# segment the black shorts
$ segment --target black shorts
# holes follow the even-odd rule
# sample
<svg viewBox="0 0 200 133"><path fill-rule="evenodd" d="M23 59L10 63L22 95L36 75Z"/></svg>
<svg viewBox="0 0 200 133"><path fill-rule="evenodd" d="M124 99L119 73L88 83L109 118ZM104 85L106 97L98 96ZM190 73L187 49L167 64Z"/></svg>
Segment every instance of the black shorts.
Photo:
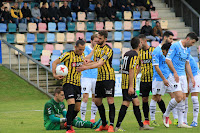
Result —
<svg viewBox="0 0 200 133"><path fill-rule="evenodd" d="M114 95L115 89L114 91L115 87L115 81L113 80L108 80L104 81L97 81L96 83L95 94L95 98L101 98L110 97L114 97Z"/></svg>
<svg viewBox="0 0 200 133"><path fill-rule="evenodd" d="M140 96L144 97L148 97L151 90L152 93L152 82L140 82Z"/></svg>
<svg viewBox="0 0 200 133"><path fill-rule="evenodd" d="M74 98L75 100L75 102L81 102L81 87L79 86L77 86L67 83L63 85L63 88L66 101L67 100L71 98Z"/></svg>
<svg viewBox="0 0 200 133"><path fill-rule="evenodd" d="M132 101L133 99L138 97L136 91L134 94L130 95L128 93L128 89L122 89L123 101ZM135 89L134 88L134 90L135 90Z"/></svg>

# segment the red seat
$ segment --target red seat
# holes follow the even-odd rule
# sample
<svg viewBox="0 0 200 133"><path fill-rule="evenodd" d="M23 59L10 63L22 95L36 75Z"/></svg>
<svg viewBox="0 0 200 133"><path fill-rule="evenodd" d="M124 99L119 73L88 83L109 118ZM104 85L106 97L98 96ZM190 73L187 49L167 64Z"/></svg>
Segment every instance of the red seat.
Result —
<svg viewBox="0 0 200 133"><path fill-rule="evenodd" d="M41 63L44 65L48 66L49 64L49 57L44 55L42 55L41 58Z"/></svg>
<svg viewBox="0 0 200 133"><path fill-rule="evenodd" d="M40 23L38 24L39 32L47 32L47 29L46 31L47 27L46 23Z"/></svg>

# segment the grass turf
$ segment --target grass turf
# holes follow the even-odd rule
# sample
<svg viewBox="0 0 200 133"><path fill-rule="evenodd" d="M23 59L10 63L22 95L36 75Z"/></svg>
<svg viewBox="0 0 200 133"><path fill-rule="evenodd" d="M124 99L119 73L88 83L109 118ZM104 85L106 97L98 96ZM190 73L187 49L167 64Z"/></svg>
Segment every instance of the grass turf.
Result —
<svg viewBox="0 0 200 133"><path fill-rule="evenodd" d="M43 126L43 107L46 102L49 98L20 78L4 67L0 66L0 106L0 133L38 133L51 132L64 133L66 130L56 131L46 131ZM144 133L142 132L148 133L152 132L157 133L163 132L164 133L178 132L185 133L190 132L195 133L200 131L200 127L189 129L181 129L171 124L169 129L165 128L162 123L162 112L156 112L156 118L157 122L162 126L156 128L152 131L139 131L139 127L132 111L132 104L128 110L125 118L121 126L127 131L125 132ZM121 106L122 101L122 97L116 97L115 100L116 111L115 122L116 123L118 117L118 113ZM192 103L189 97L189 104L188 123L191 124L193 115L192 114ZM95 131L91 129L81 128L75 128L76 132L80 133L84 132L91 133ZM164 95L163 99L167 105L170 99L168 95ZM105 112L108 120L108 107L105 98L104 100L104 104L107 111ZM88 111L86 115L86 119L90 120L90 112ZM91 99L89 99L88 106L88 110L90 110L91 104ZM96 120L100 119L99 118L99 114L97 112ZM173 121L172 115L170 115L171 120ZM157 111L160 111L158 107L157 105ZM144 121L144 118L142 113L142 117ZM142 109L141 105L139 109ZM80 113L77 115L80 116ZM141 102L141 97L140 100Z"/></svg>

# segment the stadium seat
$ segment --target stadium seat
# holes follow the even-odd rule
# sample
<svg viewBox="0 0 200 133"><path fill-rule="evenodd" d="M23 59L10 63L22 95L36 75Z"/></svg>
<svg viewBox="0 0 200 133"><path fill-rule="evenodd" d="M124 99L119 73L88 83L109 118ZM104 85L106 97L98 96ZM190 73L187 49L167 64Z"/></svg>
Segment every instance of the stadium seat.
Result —
<svg viewBox="0 0 200 133"><path fill-rule="evenodd" d="M91 21L96 20L95 17L95 16L94 12L88 12L87 15L87 20Z"/></svg>
<svg viewBox="0 0 200 133"><path fill-rule="evenodd" d="M22 44L25 43L25 35L23 34L16 34L16 41L18 44Z"/></svg>
<svg viewBox="0 0 200 133"><path fill-rule="evenodd" d="M146 20L142 21L141 26L141 28L144 26L146 21L144 21Z"/></svg>
<svg viewBox="0 0 200 133"><path fill-rule="evenodd" d="M124 11L124 20L131 20L132 19L132 15L131 11Z"/></svg>
<svg viewBox="0 0 200 133"><path fill-rule="evenodd" d="M54 56L60 56L61 55L61 51L59 50L53 50L51 58L54 54ZM62 52L63 52L63 51L62 50Z"/></svg>
<svg viewBox="0 0 200 133"><path fill-rule="evenodd" d="M27 32L27 25L23 23L19 23L19 32L24 33L22 32Z"/></svg>
<svg viewBox="0 0 200 133"><path fill-rule="evenodd" d="M40 52L40 54L42 54L43 46L44 45L36 45L35 48L35 50Z"/></svg>
<svg viewBox="0 0 200 133"><path fill-rule="evenodd" d="M47 42L50 43L54 43L55 41L55 34L53 33L47 33Z"/></svg>
<svg viewBox="0 0 200 133"><path fill-rule="evenodd" d="M34 8L35 4L39 4L35 2L31 2L30 5L31 3L31 9Z"/></svg>
<svg viewBox="0 0 200 133"><path fill-rule="evenodd" d="M27 43L35 43L35 34L27 33Z"/></svg>
<svg viewBox="0 0 200 133"><path fill-rule="evenodd" d="M72 17L73 21L76 21L76 12L71 12Z"/></svg>
<svg viewBox="0 0 200 133"><path fill-rule="evenodd" d="M79 40L79 38L82 39L84 39L84 33L77 32L76 35L76 40Z"/></svg>
<svg viewBox="0 0 200 133"><path fill-rule="evenodd" d="M61 43L65 42L65 37L64 33L58 33L56 34L57 38L56 36L57 40L55 40L59 43Z"/></svg>
<svg viewBox="0 0 200 133"><path fill-rule="evenodd" d="M106 44L112 48L112 43L110 42L111 43L106 42Z"/></svg>
<svg viewBox="0 0 200 133"><path fill-rule="evenodd" d="M40 60L40 51L35 50L35 51L32 52L32 58L34 58L36 60Z"/></svg>
<svg viewBox="0 0 200 133"><path fill-rule="evenodd" d="M118 59L113 59L112 62L112 66L114 69L114 71L119 71L120 69L120 60Z"/></svg>
<svg viewBox="0 0 200 133"><path fill-rule="evenodd" d="M32 54L33 50L33 45L25 45L25 50L26 54Z"/></svg>
<svg viewBox="0 0 200 133"><path fill-rule="evenodd" d="M150 19L150 15L149 11L142 11L142 19Z"/></svg>
<svg viewBox="0 0 200 133"><path fill-rule="evenodd" d="M132 26L131 21L124 21L124 30L132 30Z"/></svg>
<svg viewBox="0 0 200 133"><path fill-rule="evenodd" d="M125 53L131 50L129 49L131 48L122 48L122 60L123 58Z"/></svg>
<svg viewBox="0 0 200 133"><path fill-rule="evenodd" d="M158 11L150 11L151 17L151 19L159 19L158 16Z"/></svg>
<svg viewBox="0 0 200 133"><path fill-rule="evenodd" d="M120 20L122 20L122 12L117 11L116 13L116 17Z"/></svg>
<svg viewBox="0 0 200 133"><path fill-rule="evenodd" d="M23 52L24 50L24 49L23 45L15 45L15 47ZM18 55L18 52L21 56L21 52L20 54L16 49L15 51L15 55Z"/></svg>
<svg viewBox="0 0 200 133"><path fill-rule="evenodd" d="M92 22L87 22L87 30L90 31L94 31L94 23Z"/></svg>
<svg viewBox="0 0 200 133"><path fill-rule="evenodd" d="M86 41L89 42L90 42L91 38L91 36L94 34L91 32L86 32L85 37L86 35Z"/></svg>
<svg viewBox="0 0 200 133"><path fill-rule="evenodd" d="M140 29L141 23L140 21L133 21L133 29L136 30L140 30L141 28Z"/></svg>
<svg viewBox="0 0 200 133"><path fill-rule="evenodd" d="M49 59L51 55L51 51L49 50L42 50L42 55L44 56L48 56Z"/></svg>
<svg viewBox="0 0 200 133"><path fill-rule="evenodd" d="M52 44L46 44L45 46L45 50L49 50L50 52L51 53L52 53L54 49L54 45Z"/></svg>
<svg viewBox="0 0 200 133"><path fill-rule="evenodd" d="M140 15L141 15L139 11L133 11L133 19L140 19Z"/></svg>
<svg viewBox="0 0 200 133"><path fill-rule="evenodd" d="M170 31L174 34L173 39L176 39L174 40L178 39L178 34L176 30L172 30Z"/></svg>
<svg viewBox="0 0 200 133"><path fill-rule="evenodd" d="M15 43L15 35L13 34L6 34L7 42L13 44L11 43Z"/></svg>
<svg viewBox="0 0 200 133"><path fill-rule="evenodd" d="M55 60L59 58L59 56L57 55L52 55L51 57L50 68L52 71L52 64Z"/></svg>
<svg viewBox="0 0 200 133"><path fill-rule="evenodd" d="M150 47L151 45L151 44L148 40L147 43Z"/></svg>
<svg viewBox="0 0 200 133"><path fill-rule="evenodd" d="M112 32L108 32L107 42L108 41L113 41L112 33L113 34Z"/></svg>
<svg viewBox="0 0 200 133"><path fill-rule="evenodd" d="M75 26L76 28L75 22L69 22L67 23L68 31L76 31Z"/></svg>
<svg viewBox="0 0 200 133"><path fill-rule="evenodd" d="M164 29L168 29L168 21L166 20L161 20L161 28Z"/></svg>
<svg viewBox="0 0 200 133"><path fill-rule="evenodd" d="M123 30L122 27L122 22L120 21L116 21L114 22L115 28L115 30Z"/></svg>
<svg viewBox="0 0 200 133"><path fill-rule="evenodd" d="M103 22L96 22L96 29L97 31L102 30L103 30L104 26Z"/></svg>
<svg viewBox="0 0 200 133"><path fill-rule="evenodd" d="M15 23L9 23L8 26L8 32L18 32L16 30L17 28Z"/></svg>
<svg viewBox="0 0 200 133"><path fill-rule="evenodd" d="M61 53L63 53L64 48L63 44L55 44L55 50L60 50Z"/></svg>
<svg viewBox="0 0 200 133"><path fill-rule="evenodd" d="M49 62L49 57L44 55L42 55L41 58L41 64L46 65L44 66L49 66L50 65Z"/></svg>
<svg viewBox="0 0 200 133"><path fill-rule="evenodd" d="M95 9L95 4L90 3L89 8L89 10L94 11Z"/></svg>
<svg viewBox="0 0 200 133"><path fill-rule="evenodd" d="M0 33L6 33L7 27L7 25L3 23L0 23Z"/></svg>
<svg viewBox="0 0 200 133"><path fill-rule="evenodd" d="M78 21L86 21L86 16L85 12L78 12Z"/></svg>
<svg viewBox="0 0 200 133"><path fill-rule="evenodd" d="M112 31L113 29L113 22L109 21L106 21L105 24L105 30Z"/></svg>
<svg viewBox="0 0 200 133"><path fill-rule="evenodd" d="M123 45L124 48L131 48L131 46L130 42L124 42Z"/></svg>
<svg viewBox="0 0 200 133"><path fill-rule="evenodd" d="M197 46L191 46L190 49L192 51L197 51Z"/></svg>
<svg viewBox="0 0 200 133"><path fill-rule="evenodd" d="M66 35L66 41L69 42L74 42L75 40L75 34L73 33L67 32Z"/></svg>
<svg viewBox="0 0 200 133"><path fill-rule="evenodd" d="M66 24L63 22L58 22L58 31L61 32L66 32Z"/></svg>
<svg viewBox="0 0 200 133"><path fill-rule="evenodd" d="M159 44L159 42L157 41L152 41L151 44L151 46L156 48Z"/></svg>
<svg viewBox="0 0 200 133"><path fill-rule="evenodd" d="M114 42L114 48L117 48L121 50L122 48L122 43L120 42Z"/></svg>
<svg viewBox="0 0 200 133"><path fill-rule="evenodd" d="M113 48L112 51L113 49L113 54L121 54L121 50L118 48Z"/></svg>
<svg viewBox="0 0 200 133"><path fill-rule="evenodd" d="M50 22L48 24L48 31L51 32L56 32L56 23Z"/></svg>
<svg viewBox="0 0 200 133"><path fill-rule="evenodd" d="M75 49L73 48L75 47L71 44L66 44L65 46L65 50L68 51Z"/></svg>
<svg viewBox="0 0 200 133"><path fill-rule="evenodd" d="M47 32L47 27L46 23L40 23L39 22L38 27L39 32Z"/></svg>
<svg viewBox="0 0 200 133"><path fill-rule="evenodd" d="M45 35L42 33L38 33L37 36L37 42L40 43L44 43L45 41Z"/></svg>
<svg viewBox="0 0 200 133"><path fill-rule="evenodd" d="M140 33L139 31L133 31L133 37L137 37Z"/></svg>
<svg viewBox="0 0 200 133"><path fill-rule="evenodd" d="M152 23L152 27L153 29L156 25L156 21L158 20L153 20L151 21Z"/></svg>
<svg viewBox="0 0 200 133"><path fill-rule="evenodd" d="M124 31L124 41L130 41L131 39L131 32L127 31Z"/></svg>
<svg viewBox="0 0 200 133"><path fill-rule="evenodd" d="M38 32L36 31L37 27L36 23L28 23L28 32Z"/></svg>
<svg viewBox="0 0 200 133"><path fill-rule="evenodd" d="M122 41L122 32L114 32L114 40L117 41Z"/></svg>
<svg viewBox="0 0 200 133"><path fill-rule="evenodd" d="M83 22L77 22L77 31L85 31L85 23Z"/></svg>

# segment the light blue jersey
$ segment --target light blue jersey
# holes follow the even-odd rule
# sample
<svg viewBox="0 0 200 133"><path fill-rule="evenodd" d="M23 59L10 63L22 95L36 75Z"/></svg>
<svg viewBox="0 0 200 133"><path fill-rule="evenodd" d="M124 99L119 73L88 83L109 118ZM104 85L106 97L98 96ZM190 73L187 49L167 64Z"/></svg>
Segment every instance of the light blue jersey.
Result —
<svg viewBox="0 0 200 133"><path fill-rule="evenodd" d="M187 48L183 47L183 46L180 40L179 42L177 42L171 45L171 46L167 55L166 59L171 60L176 71L178 75L178 76L182 76L186 75L185 70L185 65L186 61L189 61L190 49L186 47ZM170 71L172 74L173 76L173 73L170 69Z"/></svg>
<svg viewBox="0 0 200 133"><path fill-rule="evenodd" d="M164 77L167 79L170 73L168 66L165 61L165 57L162 52L161 45L157 46L159 47L156 47L152 54L152 58L153 72L153 81L156 77L156 81L163 81L162 79L157 72L155 68L155 65L158 65Z"/></svg>
<svg viewBox="0 0 200 133"><path fill-rule="evenodd" d="M197 64L194 58L190 55L189 58L189 60L192 72L193 76L199 75L197 74L200 72Z"/></svg>
<svg viewBox="0 0 200 133"><path fill-rule="evenodd" d="M91 69L85 70L82 72L82 78L95 78L96 79L97 78L98 70L96 67L95 69ZM93 50L89 44L87 47L86 45L84 52L85 56L86 56L91 53L92 49ZM92 61L93 59L93 55L91 59Z"/></svg>

